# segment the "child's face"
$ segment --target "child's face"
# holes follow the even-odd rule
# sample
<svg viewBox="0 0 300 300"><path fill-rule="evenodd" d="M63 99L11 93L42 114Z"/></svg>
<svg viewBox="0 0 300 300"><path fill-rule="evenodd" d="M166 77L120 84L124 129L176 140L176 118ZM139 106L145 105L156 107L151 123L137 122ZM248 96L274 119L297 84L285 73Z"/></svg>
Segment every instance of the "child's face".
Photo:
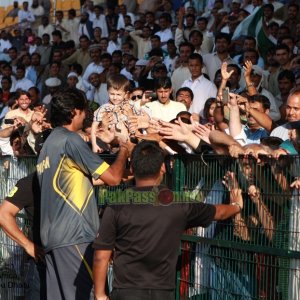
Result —
<svg viewBox="0 0 300 300"><path fill-rule="evenodd" d="M118 90L113 88L109 88L108 90L109 100L112 104L117 105L121 104L124 100L126 97L126 92L122 90Z"/></svg>

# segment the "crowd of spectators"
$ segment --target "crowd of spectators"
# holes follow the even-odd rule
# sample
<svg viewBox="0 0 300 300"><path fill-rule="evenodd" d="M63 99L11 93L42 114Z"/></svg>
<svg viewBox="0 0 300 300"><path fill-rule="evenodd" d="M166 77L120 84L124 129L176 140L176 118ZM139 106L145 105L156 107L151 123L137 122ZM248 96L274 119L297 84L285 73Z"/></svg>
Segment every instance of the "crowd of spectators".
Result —
<svg viewBox="0 0 300 300"><path fill-rule="evenodd" d="M97 123L95 134L103 147L93 146L99 152L114 152L117 148L114 142L106 139L108 129L118 131L118 122L123 122L124 128L123 133L138 138L139 134L164 141L162 134L154 135L148 125L162 127L159 121L174 122L178 114L186 110L182 117L189 122L196 122L202 129L200 134L201 144L209 144L208 136L211 130L221 130L238 140L242 146L251 143L259 144L262 137L276 136L284 141L288 139L289 122L300 120L296 110L300 108L299 98L295 104L288 100L291 89L299 87L300 79L300 22L299 5L292 1L285 3L277 1L209 1L201 6L197 1L186 1L180 5L175 1L142 1L139 6L106 2L102 6L86 0L80 10L54 11L54 16L49 15L50 7L34 0L30 6L25 0L20 8L17 2L7 16L18 17L18 26L1 30L0 49L0 87L2 127L0 145L2 155L18 155L35 154L34 141L39 132L49 127L50 109L51 100L57 91L66 88L76 88L84 93L88 101L90 115L99 107L102 115L93 117ZM124 112L122 117L110 118L106 116L116 113L113 107L107 108L112 102L108 90L109 77L121 74L130 82L124 91L123 107L125 102L134 108L130 113ZM260 14L261 29L273 47L266 49L258 34L242 29L246 21ZM167 147L169 153L187 152L192 153L196 150L174 146L177 150ZM93 140L88 134L93 118L89 118L90 124L86 124L85 138ZM13 140L18 134L21 141L16 148ZM224 99L222 93L229 90L229 99ZM159 83L159 78L165 79Z"/></svg>

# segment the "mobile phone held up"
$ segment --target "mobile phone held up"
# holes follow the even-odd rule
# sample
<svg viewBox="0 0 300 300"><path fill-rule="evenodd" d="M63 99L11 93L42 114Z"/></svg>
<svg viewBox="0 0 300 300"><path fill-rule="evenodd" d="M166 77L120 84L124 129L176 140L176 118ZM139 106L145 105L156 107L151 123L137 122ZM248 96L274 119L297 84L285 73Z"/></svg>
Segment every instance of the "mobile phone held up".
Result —
<svg viewBox="0 0 300 300"><path fill-rule="evenodd" d="M224 90L223 88L222 95L222 100L223 104L227 104L229 100L229 89L227 86Z"/></svg>
<svg viewBox="0 0 300 300"><path fill-rule="evenodd" d="M4 119L4 124L6 124L13 125L14 123L14 119Z"/></svg>

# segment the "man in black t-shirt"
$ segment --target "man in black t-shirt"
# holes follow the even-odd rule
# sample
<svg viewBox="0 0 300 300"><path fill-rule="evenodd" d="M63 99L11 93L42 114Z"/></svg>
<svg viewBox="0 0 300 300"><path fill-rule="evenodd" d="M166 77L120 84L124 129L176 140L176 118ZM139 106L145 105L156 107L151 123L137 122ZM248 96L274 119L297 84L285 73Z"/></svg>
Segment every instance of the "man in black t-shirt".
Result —
<svg viewBox="0 0 300 300"><path fill-rule="evenodd" d="M28 261L28 272L26 275L26 279L28 286L26 293L25 299L46 299L45 278L45 265L43 262L43 258L44 254L41 245L39 230L40 226L40 191L37 177L35 172L19 180L2 203L0 207L0 226L6 234L22 247L30 257ZM20 230L16 222L16 215L23 209L25 209L29 221L32 226L28 237Z"/></svg>
<svg viewBox="0 0 300 300"><path fill-rule="evenodd" d="M136 182L136 187L129 191L123 193L117 201L123 202L130 200L128 205L110 205L105 210L99 231L93 245L95 252L93 269L96 300L108 299L105 293L105 282L108 263L114 249L114 273L113 290L110 296L109 300L146 299L152 300L159 299L170 300L175 298L174 292L175 286L175 271L181 235L186 229L197 226L208 227L213 220L224 220L240 212L243 206L241 190L237 189L231 195L231 205L212 205L201 203L194 204L186 203L170 203L171 191L164 189L159 192L161 181L165 172L164 155L157 143L144 141L138 144L133 151L131 159L131 166Z"/></svg>

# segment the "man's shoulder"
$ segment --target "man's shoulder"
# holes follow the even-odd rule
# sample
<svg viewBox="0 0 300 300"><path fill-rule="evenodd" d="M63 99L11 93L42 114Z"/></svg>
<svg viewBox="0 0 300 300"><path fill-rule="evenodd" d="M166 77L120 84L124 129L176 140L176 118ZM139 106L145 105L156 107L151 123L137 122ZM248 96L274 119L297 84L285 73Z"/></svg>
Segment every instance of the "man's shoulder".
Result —
<svg viewBox="0 0 300 300"><path fill-rule="evenodd" d="M284 140L288 139L288 133L289 127L290 129L289 123L285 123L285 124L279 126L274 129L273 130L270 135L271 136L273 136L281 138Z"/></svg>

